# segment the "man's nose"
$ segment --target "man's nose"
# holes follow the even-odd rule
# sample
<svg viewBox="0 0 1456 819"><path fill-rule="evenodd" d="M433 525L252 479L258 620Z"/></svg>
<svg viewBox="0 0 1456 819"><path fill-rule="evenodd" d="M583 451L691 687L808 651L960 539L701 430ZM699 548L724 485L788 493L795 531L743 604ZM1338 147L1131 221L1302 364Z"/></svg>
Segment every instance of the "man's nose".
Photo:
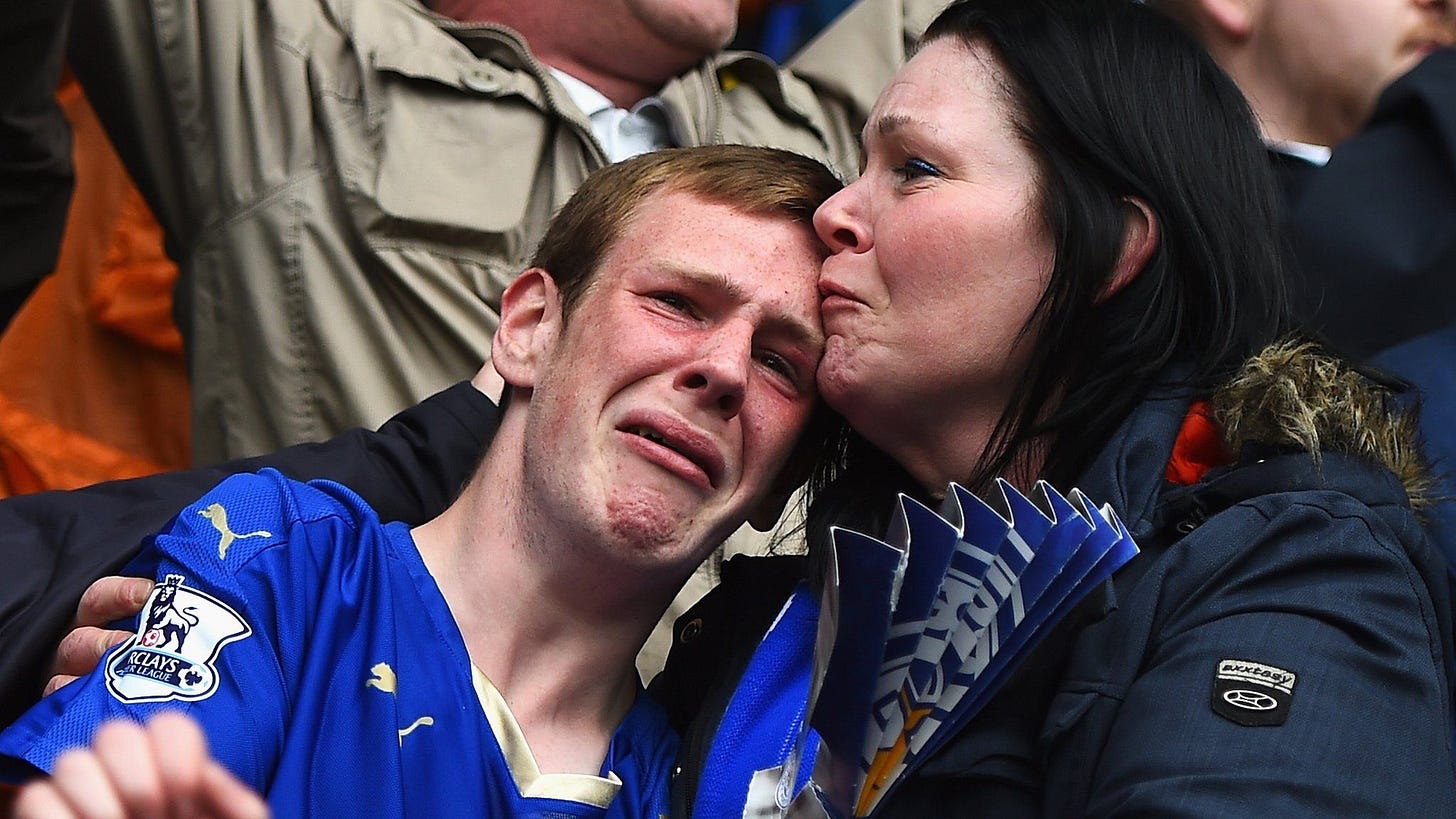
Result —
<svg viewBox="0 0 1456 819"><path fill-rule="evenodd" d="M717 326L699 350L695 358L684 367L677 381L677 387L696 393L698 400L720 414L725 420L734 417L741 411L746 393L752 359L752 329L743 322L733 322Z"/></svg>

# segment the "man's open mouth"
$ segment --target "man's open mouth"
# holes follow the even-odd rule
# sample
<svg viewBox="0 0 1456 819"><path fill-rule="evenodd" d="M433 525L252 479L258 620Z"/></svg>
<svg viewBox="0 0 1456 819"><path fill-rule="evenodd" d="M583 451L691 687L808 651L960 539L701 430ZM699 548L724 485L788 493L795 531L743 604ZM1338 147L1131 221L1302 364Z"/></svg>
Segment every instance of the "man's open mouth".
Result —
<svg viewBox="0 0 1456 819"><path fill-rule="evenodd" d="M622 426L621 431L647 440L684 458L703 473L711 486L717 486L721 479L723 470L722 459L706 436L689 429L664 429L658 426L644 423L633 423Z"/></svg>

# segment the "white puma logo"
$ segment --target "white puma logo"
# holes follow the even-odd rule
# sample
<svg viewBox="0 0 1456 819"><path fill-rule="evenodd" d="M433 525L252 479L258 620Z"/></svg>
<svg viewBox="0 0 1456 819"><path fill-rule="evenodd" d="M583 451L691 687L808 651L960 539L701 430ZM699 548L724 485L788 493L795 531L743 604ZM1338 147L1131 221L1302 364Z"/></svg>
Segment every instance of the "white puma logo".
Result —
<svg viewBox="0 0 1456 819"><path fill-rule="evenodd" d="M372 687L390 694L397 694L397 678L392 668L387 663L379 662L370 669L372 676L365 683L365 687Z"/></svg>
<svg viewBox="0 0 1456 819"><path fill-rule="evenodd" d="M258 537L272 537L270 532L262 530L240 535L233 532L229 527L227 513L224 507L219 503L213 503L204 509L199 511L200 515L209 519L213 526L220 534L218 553L219 559L225 559L227 551L236 539L244 539Z"/></svg>
<svg viewBox="0 0 1456 819"><path fill-rule="evenodd" d="M404 737L411 733L417 728L423 726L432 726L434 722L433 718L429 716L424 716L415 720L411 725L404 729L398 730L399 742L400 746L402 747Z"/></svg>
<svg viewBox="0 0 1456 819"><path fill-rule="evenodd" d="M388 663L380 662L370 668L371 675L365 682L365 688L374 688L388 694L397 696L398 686L397 675ZM403 738L422 726L431 726L435 723L432 716L423 716L414 720L410 725L405 728L397 730L399 744L402 748Z"/></svg>

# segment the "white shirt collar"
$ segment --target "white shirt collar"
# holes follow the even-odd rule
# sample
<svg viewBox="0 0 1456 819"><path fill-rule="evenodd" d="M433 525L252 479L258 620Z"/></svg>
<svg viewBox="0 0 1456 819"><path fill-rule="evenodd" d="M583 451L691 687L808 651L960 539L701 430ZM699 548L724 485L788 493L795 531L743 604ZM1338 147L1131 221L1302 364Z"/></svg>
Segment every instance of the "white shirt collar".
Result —
<svg viewBox="0 0 1456 819"><path fill-rule="evenodd" d="M594 134L610 161L617 162L640 154L674 145L661 99L654 96L643 99L629 111L617 107L604 95L586 83L553 67L551 72L561 83L576 106L587 116Z"/></svg>
<svg viewBox="0 0 1456 819"><path fill-rule="evenodd" d="M1330 147L1291 140L1270 140L1265 143L1269 149L1287 155L1302 159L1314 165L1322 167L1328 163L1333 152Z"/></svg>

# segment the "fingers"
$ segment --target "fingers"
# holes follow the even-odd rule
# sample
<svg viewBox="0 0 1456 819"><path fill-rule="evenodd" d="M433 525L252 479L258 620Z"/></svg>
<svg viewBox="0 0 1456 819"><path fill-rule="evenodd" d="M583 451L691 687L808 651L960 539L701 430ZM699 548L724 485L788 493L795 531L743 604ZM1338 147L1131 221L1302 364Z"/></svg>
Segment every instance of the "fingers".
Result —
<svg viewBox="0 0 1456 819"><path fill-rule="evenodd" d="M77 608L74 626L103 626L115 620L136 614L141 610L154 585L153 581L143 578L111 576L102 578L91 584L83 594Z"/></svg>
<svg viewBox="0 0 1456 819"><path fill-rule="evenodd" d="M79 677L72 675L57 674L51 677L48 681L43 691L43 696L48 696L75 681Z"/></svg>
<svg viewBox="0 0 1456 819"><path fill-rule="evenodd" d="M89 673L97 667L106 650L128 637L130 632L85 626L74 629L65 636L58 647L55 660L51 669L54 675L47 685L45 693L49 694L79 676Z"/></svg>
<svg viewBox="0 0 1456 819"><path fill-rule="evenodd" d="M91 672L97 667L105 651L128 636L128 632L108 630L99 627L118 619L134 615L142 609L154 583L149 579L112 576L99 579L88 587L78 604L72 630L60 642L52 669L53 675L43 692L48 695L81 676Z"/></svg>
<svg viewBox="0 0 1456 819"><path fill-rule="evenodd" d="M261 798L231 775L228 771L214 761L210 761L204 766L201 797L202 807L207 815L221 819L264 819L269 816L269 810Z"/></svg>
<svg viewBox="0 0 1456 819"><path fill-rule="evenodd" d="M95 754L85 750L68 751L57 759L50 782L74 815L85 817L124 817L125 813L111 777Z"/></svg>
<svg viewBox="0 0 1456 819"><path fill-rule="evenodd" d="M76 816L58 790L48 779L31 784L22 789L15 803L12 816L16 819L69 819Z"/></svg>
<svg viewBox="0 0 1456 819"><path fill-rule="evenodd" d="M176 712L163 712L148 722L147 731L153 749L158 752L153 757L172 813L177 816L190 817L198 814L203 771L210 759L207 751L205 738L196 723Z"/></svg>
<svg viewBox="0 0 1456 819"><path fill-rule="evenodd" d="M154 717L145 728L128 722L116 721L103 725L93 738L91 748L69 751L57 760L52 777L24 787L16 803L15 816L27 819L34 817L83 817L87 819L187 817L206 816L222 819L258 819L269 815L265 802L208 756L205 740L197 723L177 712L165 712Z"/></svg>
<svg viewBox="0 0 1456 819"><path fill-rule="evenodd" d="M92 739L92 751L103 769L109 773L113 790L126 811L125 816L144 818L166 816L166 797L155 760L157 750L149 740L149 733L131 722L110 722L100 728Z"/></svg>
<svg viewBox="0 0 1456 819"><path fill-rule="evenodd" d="M504 380L495 368L491 361L487 359L481 368L471 380L472 385L495 403L499 403L506 386Z"/></svg>
<svg viewBox="0 0 1456 819"><path fill-rule="evenodd" d="M147 736L162 790L167 794L166 805L173 815L181 817L204 816L220 819L262 819L270 814L262 799L209 756L204 735L194 721L176 712L164 712L151 720L147 727ZM144 816L137 809L140 803L128 803L133 816Z"/></svg>

